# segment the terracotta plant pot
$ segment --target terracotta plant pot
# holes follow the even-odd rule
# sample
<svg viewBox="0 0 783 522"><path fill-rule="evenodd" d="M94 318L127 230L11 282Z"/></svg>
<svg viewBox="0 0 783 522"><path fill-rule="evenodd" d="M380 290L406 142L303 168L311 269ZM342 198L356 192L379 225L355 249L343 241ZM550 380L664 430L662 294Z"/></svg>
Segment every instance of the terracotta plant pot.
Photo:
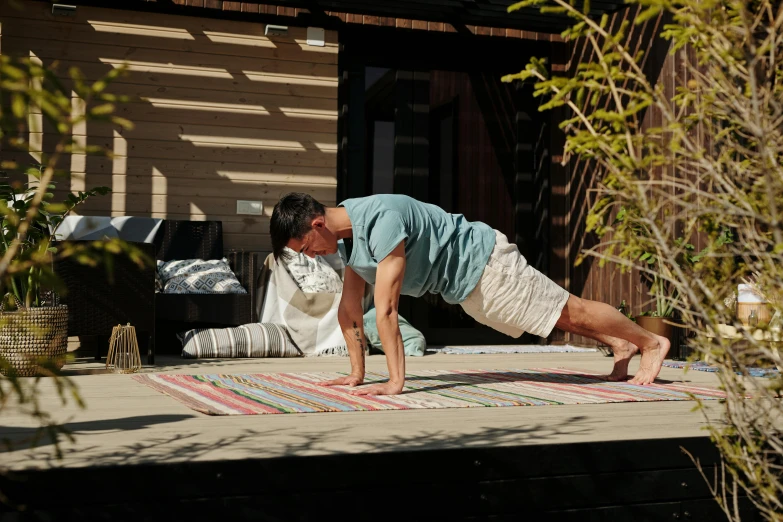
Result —
<svg viewBox="0 0 783 522"><path fill-rule="evenodd" d="M644 316L637 316L636 319L637 324L648 331L666 338L670 341L671 345L667 358L676 358L680 356L679 337L679 330L672 322L672 318L667 318Z"/></svg>

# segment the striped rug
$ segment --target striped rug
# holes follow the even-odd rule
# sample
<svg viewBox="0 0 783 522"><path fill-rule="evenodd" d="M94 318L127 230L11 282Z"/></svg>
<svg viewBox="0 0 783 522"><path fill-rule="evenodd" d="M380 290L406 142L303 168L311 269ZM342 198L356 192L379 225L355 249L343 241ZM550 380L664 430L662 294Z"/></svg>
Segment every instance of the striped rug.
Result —
<svg viewBox="0 0 783 522"><path fill-rule="evenodd" d="M344 375L344 373L279 373L232 375L184 375L150 374L133 375L134 379L176 399L194 410L211 415L238 415L452 408L555 405L688 400L694 397L703 400L724 398L725 394L716 390L679 384L639 386L626 383L614 383L603 381L594 375L560 369L509 370L421 370L407 374L404 393L394 396L352 396L345 387L321 387L317 383ZM366 383L383 382L388 374L367 372Z"/></svg>

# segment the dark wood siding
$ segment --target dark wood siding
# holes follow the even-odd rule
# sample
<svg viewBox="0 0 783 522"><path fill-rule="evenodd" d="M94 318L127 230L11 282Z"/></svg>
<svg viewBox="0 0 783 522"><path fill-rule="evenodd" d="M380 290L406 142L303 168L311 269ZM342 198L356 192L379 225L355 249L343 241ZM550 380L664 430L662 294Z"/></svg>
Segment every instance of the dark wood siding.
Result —
<svg viewBox="0 0 783 522"><path fill-rule="evenodd" d="M182 6L269 15L295 17L309 10L298 8L290 8L281 6L253 3L218 0L171 0L171 3ZM325 15L337 17L343 22L355 24L383 26L439 32L455 32L456 30L451 24L440 22L399 18L374 16L326 11ZM541 33L510 28L486 27L474 25L463 26L473 34L501 37L518 38L534 40L562 41L558 33ZM155 2L160 0L143 0L149 2Z"/></svg>
<svg viewBox="0 0 783 522"><path fill-rule="evenodd" d="M650 297L637 272L621 273L617 266L610 264L600 267L597 260L588 257L580 266L575 266L576 258L582 250L595 244L596 238L585 233L585 220L594 198L596 184L601 178L593 163L574 160L564 167L559 165L562 156L555 155L550 165L552 170L551 227L552 243L550 273L556 281L577 296L607 303L617 308L624 299L635 315L650 309ZM686 80L680 59L670 55L668 43L656 37L665 22L660 17L639 25L633 25L627 40L632 51L645 51L644 68L650 78L662 84L667 94L674 95L676 84ZM591 49L581 40L567 43L563 54L553 56L554 62L564 64L572 74L579 63L594 59ZM611 19L611 26L616 29L625 20L634 20L638 9L631 7L617 12ZM592 345L596 341L555 331L553 341ZM652 107L645 115L643 122L644 127L660 126L661 114ZM562 154L563 136L559 130L553 129L552 148ZM561 121L566 115L559 111L553 121Z"/></svg>

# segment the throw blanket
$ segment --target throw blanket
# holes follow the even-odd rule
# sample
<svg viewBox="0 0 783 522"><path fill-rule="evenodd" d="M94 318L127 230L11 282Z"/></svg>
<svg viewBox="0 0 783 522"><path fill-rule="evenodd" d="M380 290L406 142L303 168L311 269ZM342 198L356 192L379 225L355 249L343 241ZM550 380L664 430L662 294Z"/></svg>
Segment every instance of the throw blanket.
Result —
<svg viewBox="0 0 783 522"><path fill-rule="evenodd" d="M266 259L258 281L258 290L259 302L257 306L260 323L275 323L286 327L294 343L305 356L347 355L347 349L337 316L342 294L342 286L328 289L340 291L312 292L303 292L283 262L276 262L271 254ZM338 274L341 283L345 266L339 254L320 257L320 261L325 263ZM366 284L364 307L372 298L372 287ZM304 261L297 259L296 264L301 266Z"/></svg>

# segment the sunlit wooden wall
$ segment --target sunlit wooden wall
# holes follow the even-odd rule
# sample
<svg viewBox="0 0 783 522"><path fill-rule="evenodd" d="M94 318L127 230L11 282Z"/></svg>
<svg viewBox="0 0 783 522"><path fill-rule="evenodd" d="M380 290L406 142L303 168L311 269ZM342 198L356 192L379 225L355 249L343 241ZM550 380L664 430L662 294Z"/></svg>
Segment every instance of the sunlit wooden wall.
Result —
<svg viewBox="0 0 783 522"><path fill-rule="evenodd" d="M113 152L114 158L71 156L59 165L71 171L69 179L61 180L62 186L74 191L96 186L110 186L112 194L88 203L82 214L151 216L174 219L215 220L223 221L226 249L271 250L268 228L272 207L282 193L296 190L310 193L327 205L336 203L337 33L327 30L325 47L306 44L306 28L290 27L287 36L265 37L263 24L96 8L79 6L73 17L52 16L49 2L24 1L20 12L6 2L0 2L0 21L2 25L2 53L36 57L48 66L56 63L59 76L66 78L69 67L78 67L90 81L125 63L130 72L111 86L109 91L129 96L132 101L119 107L118 114L134 122L135 129L127 131L94 122L75 131L77 141L106 146ZM264 204L264 216L237 215L236 204L239 200L261 200ZM32 133L31 140L39 150L49 150L55 139L45 124L41 133ZM82 110L83 103L74 99L74 111Z"/></svg>

